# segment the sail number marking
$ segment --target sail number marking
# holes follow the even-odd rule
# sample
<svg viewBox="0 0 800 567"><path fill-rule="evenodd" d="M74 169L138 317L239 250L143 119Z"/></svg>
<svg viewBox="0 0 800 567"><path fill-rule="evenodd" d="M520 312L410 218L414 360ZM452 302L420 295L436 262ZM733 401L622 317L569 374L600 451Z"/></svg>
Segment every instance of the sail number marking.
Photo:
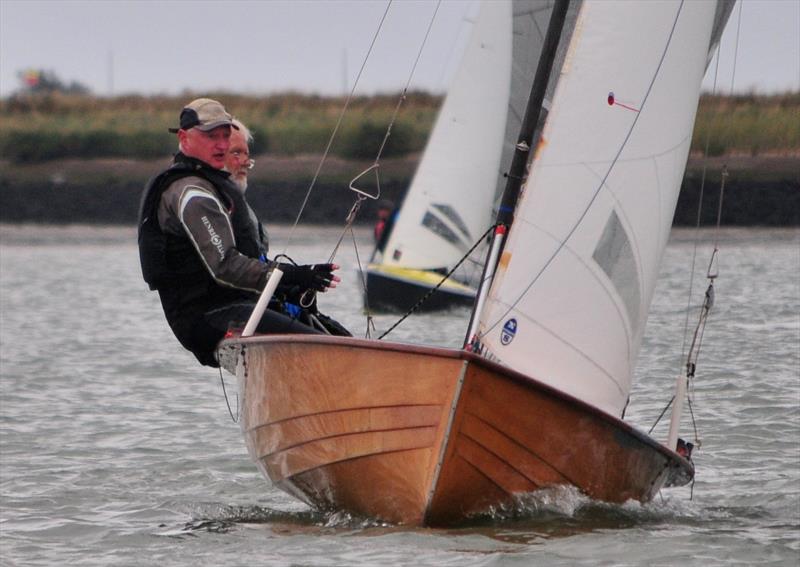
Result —
<svg viewBox="0 0 800 567"><path fill-rule="evenodd" d="M500 340L501 344L505 346L509 345L515 337L517 330L517 321L514 317L505 322L501 331Z"/></svg>

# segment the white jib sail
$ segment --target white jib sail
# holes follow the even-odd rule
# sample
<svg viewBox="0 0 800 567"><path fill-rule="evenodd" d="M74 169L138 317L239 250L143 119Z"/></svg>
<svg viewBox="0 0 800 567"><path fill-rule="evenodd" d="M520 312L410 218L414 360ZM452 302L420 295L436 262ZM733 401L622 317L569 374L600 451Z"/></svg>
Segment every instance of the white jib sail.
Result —
<svg viewBox="0 0 800 567"><path fill-rule="evenodd" d="M482 3L460 64L438 116L424 153L386 246L383 259L383 264L422 269L434 269L453 266L490 225L497 174L503 142L510 85L512 41L511 34L512 10L511 2L503 0Z"/></svg>
<svg viewBox="0 0 800 567"><path fill-rule="evenodd" d="M561 70L549 114L484 312L480 316L480 337L487 356L617 416L624 409L662 254L667 242L690 144L717 2L668 0L643 2L587 0L582 5Z"/></svg>

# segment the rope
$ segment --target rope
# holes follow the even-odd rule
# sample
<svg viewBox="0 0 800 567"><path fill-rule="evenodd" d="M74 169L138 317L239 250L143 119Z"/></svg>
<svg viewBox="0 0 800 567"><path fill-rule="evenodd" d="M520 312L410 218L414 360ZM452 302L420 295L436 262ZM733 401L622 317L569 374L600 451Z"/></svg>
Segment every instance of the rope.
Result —
<svg viewBox="0 0 800 567"><path fill-rule="evenodd" d="M219 370L220 379L224 396L229 414L231 418L234 423L238 423L238 418L234 416L227 394L225 383L223 376L221 366ZM237 408L236 415L237 417L239 414L239 408L238 391L236 397L236 404Z"/></svg>
<svg viewBox="0 0 800 567"><path fill-rule="evenodd" d="M431 297L452 275L461 265L495 228L497 225L492 225L484 232L467 252L443 278L438 282L436 286L427 291L406 313L386 331L377 338L381 340L397 327Z"/></svg>
<svg viewBox="0 0 800 567"><path fill-rule="evenodd" d="M284 250L285 253L292 239L295 230L304 211L322 168L326 160L342 122L347 109L353 97L359 81L368 60L375 45L393 0L389 0L386 7L361 66L343 107L340 113L336 124L325 149L311 182L294 223L290 231Z"/></svg>
<svg viewBox="0 0 800 567"><path fill-rule="evenodd" d="M367 284L365 272L361 260L355 234L351 227L350 231L357 262L359 276L362 286L363 295L365 304L366 320L365 338L370 340L372 331L375 331L374 319L370 313L367 290Z"/></svg>
<svg viewBox="0 0 800 567"><path fill-rule="evenodd" d="M694 432L695 444L698 448L702 445L693 409L692 401L695 373L704 334L706 323L715 299L714 281L719 274L717 265L719 236L725 186L728 175L727 165L723 165L713 243L713 248L706 275L709 282L705 295L698 322L695 328L688 354L686 352L691 305L702 211L710 141L710 129L706 133L701 180L695 229L694 245L692 257L689 287L687 297L687 304L681 353L681 358L686 357L685 369L687 380L687 404L689 409ZM734 53L734 64L730 89L733 93L736 62L738 58L739 34L741 23L741 1L740 3ZM716 94L721 48L717 48L712 95ZM651 433L675 400L674 394L654 422L649 431Z"/></svg>
<svg viewBox="0 0 800 567"><path fill-rule="evenodd" d="M441 4L441 0L439 0L428 24L425 35L421 43L412 67L372 165L356 176L348 186L358 195L345 220L345 225L328 259L328 263L333 263L344 237L348 230L352 233L352 226L360 210L362 204L367 198L376 199L380 197L380 179L379 172L380 160L387 143L403 102L406 100L408 90L430 34L432 27ZM377 194L373 195L353 187L355 182L371 170L375 170L377 188ZM353 88L326 149L323 161L329 150L336 132L341 122L344 111L349 103L356 86L355 83ZM301 298L301 307L306 303L311 304L315 295L315 291L306 291ZM297 218L292 228L292 233L297 225L308 200L311 191L310 187ZM367 305L367 338L369 338L371 323L374 330L374 324L371 320ZM312 182L312 188L322 166L321 162ZM358 258L358 248L354 235L353 238L354 247ZM391 4L391 0L381 21L382 25ZM359 270L363 273L359 258ZM367 58L372 50L371 45Z"/></svg>

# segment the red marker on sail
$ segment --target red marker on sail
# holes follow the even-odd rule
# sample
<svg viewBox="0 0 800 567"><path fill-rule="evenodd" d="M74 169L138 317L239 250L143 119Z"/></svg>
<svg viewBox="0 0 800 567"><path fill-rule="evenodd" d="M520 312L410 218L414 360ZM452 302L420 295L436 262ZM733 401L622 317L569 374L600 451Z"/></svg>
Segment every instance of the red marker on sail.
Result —
<svg viewBox="0 0 800 567"><path fill-rule="evenodd" d="M633 107L620 102L616 100L613 92L609 92L607 101L610 107L615 105L635 112L639 112L639 109Z"/></svg>

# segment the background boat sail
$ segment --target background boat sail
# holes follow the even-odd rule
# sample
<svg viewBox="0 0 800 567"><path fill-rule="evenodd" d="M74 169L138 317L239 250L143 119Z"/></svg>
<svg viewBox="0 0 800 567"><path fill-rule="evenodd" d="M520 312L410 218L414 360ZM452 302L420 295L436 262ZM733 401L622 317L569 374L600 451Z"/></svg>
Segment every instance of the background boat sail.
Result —
<svg viewBox="0 0 800 567"><path fill-rule="evenodd" d="M242 402L241 424L251 457L276 485L316 507L346 510L399 523L445 526L514 502L522 495L546 487L570 485L592 498L612 502L651 499L662 487L689 483L695 471L690 461L618 418L626 405L636 354L688 151L701 78L733 3L665 1L644 3L587 1L571 5L561 0L554 7L532 97L540 101L547 84L554 85L552 105L484 308L474 314L480 353L338 337L278 336L234 337L221 343L222 366L237 374ZM527 114L523 132L533 131Z"/></svg>
<svg viewBox="0 0 800 567"><path fill-rule="evenodd" d="M381 311L407 311L428 291L441 282L442 276L454 267L492 223L494 205L505 184L504 174L513 151L513 140L518 133L552 5L552 0L511 0L482 2L459 67L446 96L418 167L383 249L367 269L366 306ZM418 309L426 311L473 303L483 257L475 256L466 270L459 271Z"/></svg>

